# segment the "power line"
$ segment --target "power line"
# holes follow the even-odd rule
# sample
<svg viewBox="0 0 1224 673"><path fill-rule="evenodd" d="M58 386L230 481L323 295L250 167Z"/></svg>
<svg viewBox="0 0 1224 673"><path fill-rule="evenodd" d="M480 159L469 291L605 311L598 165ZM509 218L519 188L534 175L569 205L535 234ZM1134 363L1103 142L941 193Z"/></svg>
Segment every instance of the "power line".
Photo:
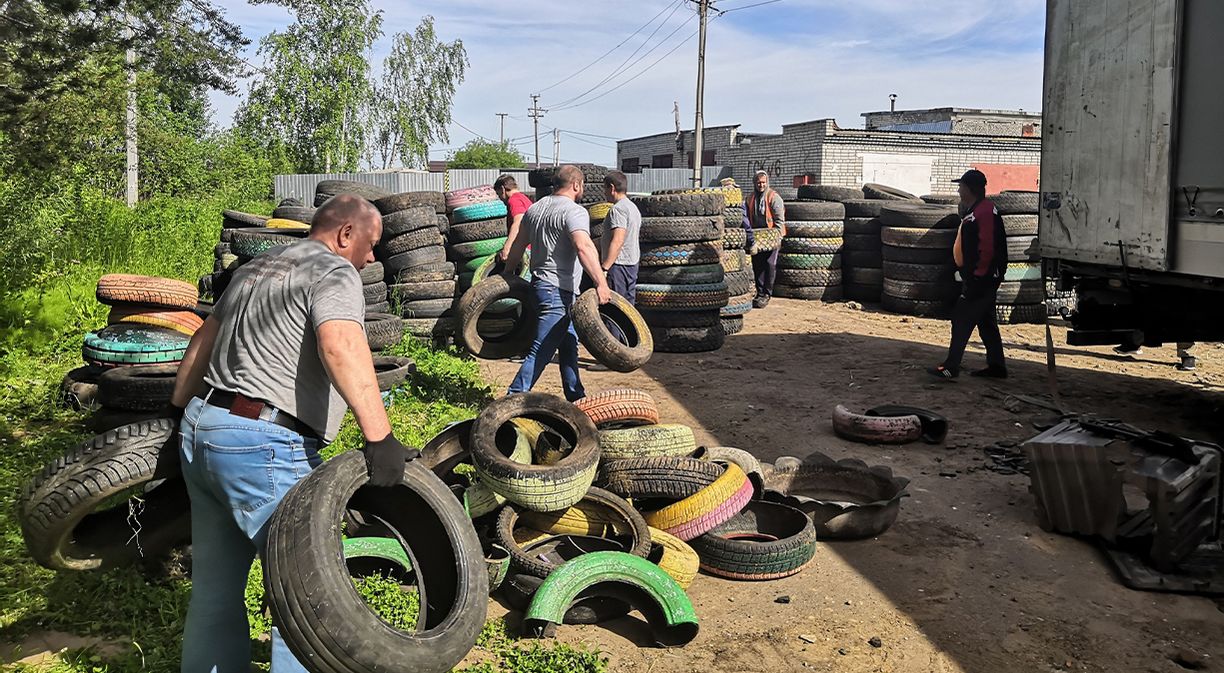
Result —
<svg viewBox="0 0 1224 673"><path fill-rule="evenodd" d="M725 10L714 10L719 12L719 16L729 13L746 9L748 9L781 2L783 0L765 0L765 1L743 6L733 8Z"/></svg>
<svg viewBox="0 0 1224 673"><path fill-rule="evenodd" d="M616 149L616 146L596 142L582 138L564 130L560 130L561 133L568 135L573 139L581 142L600 147L612 149Z"/></svg>
<svg viewBox="0 0 1224 673"><path fill-rule="evenodd" d="M686 0L677 0L677 1L665 6L652 18L615 46L579 70L569 75L563 79L538 91L542 93L551 89L569 80L587 70L614 52L643 30L650 25L670 7L674 4L678 5L683 3Z"/></svg>

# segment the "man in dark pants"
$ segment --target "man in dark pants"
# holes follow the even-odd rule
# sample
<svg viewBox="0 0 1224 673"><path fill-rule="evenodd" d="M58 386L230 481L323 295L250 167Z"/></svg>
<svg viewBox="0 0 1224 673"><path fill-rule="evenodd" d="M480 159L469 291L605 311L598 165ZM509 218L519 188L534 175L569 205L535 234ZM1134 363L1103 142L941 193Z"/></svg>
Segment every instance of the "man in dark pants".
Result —
<svg viewBox="0 0 1224 673"><path fill-rule="evenodd" d="M622 171L611 171L603 178L608 194L608 201L613 204L604 222L604 234L600 242L601 262L610 289L634 303L640 258L639 235L642 219L639 209L627 196L627 178Z"/></svg>
<svg viewBox="0 0 1224 673"><path fill-rule="evenodd" d="M954 259L962 280L962 288L953 311L951 343L944 363L927 371L942 380L954 380L959 374L964 351L976 326L987 351L987 367L970 375L998 378L1007 378L1003 347L996 317L996 295L1007 266L1007 246L1003 221L993 203L985 198L987 181L984 174L976 170L969 170L958 180L962 220L953 251Z"/></svg>
<svg viewBox="0 0 1224 673"><path fill-rule="evenodd" d="M754 182L756 187L745 205L745 216L751 229L780 228L785 237L785 208L782 197L769 187L769 175L764 171L757 171ZM752 255L753 269L756 281L756 297L752 303L756 309L767 307L773 290L780 247L772 250L760 251ZM753 242L750 237L748 243L751 249Z"/></svg>

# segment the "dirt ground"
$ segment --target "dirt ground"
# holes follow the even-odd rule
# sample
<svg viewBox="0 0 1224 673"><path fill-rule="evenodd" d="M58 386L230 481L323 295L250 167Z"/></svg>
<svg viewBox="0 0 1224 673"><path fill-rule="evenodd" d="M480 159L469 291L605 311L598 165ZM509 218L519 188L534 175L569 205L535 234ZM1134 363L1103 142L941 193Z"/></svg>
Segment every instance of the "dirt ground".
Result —
<svg viewBox="0 0 1224 673"><path fill-rule="evenodd" d="M647 390L660 402L663 421L691 424L700 443L741 447L766 460L820 450L836 458L856 457L913 479L896 525L874 540L821 543L815 561L798 576L767 583L732 582L702 574L689 590L702 625L697 639L682 649L653 649L643 623L633 616L598 626L560 627L561 640L594 644L608 653L614 671L1174 671L1196 663L1224 671L1224 605L1205 598L1133 591L1119 584L1107 559L1090 542L1042 531L1036 524L1026 476L991 472L984 448L1002 440L1020 442L1038 433L1031 424L1050 420L1052 413L1034 406L1009 404L995 388L1036 397L1049 394L1043 326L1005 327L1004 336L1012 377L1004 382L969 379L947 384L930 379L923 369L942 360L948 336L947 323L834 305L775 299L767 309L749 313L745 329L718 352L692 355L656 354L645 368L631 374L584 370L594 362L584 357L583 381L588 391L627 386ZM1224 346L1200 345L1198 373L1177 372L1173 346L1149 350L1135 358L1117 356L1105 347L1066 347L1065 329L1055 329L1059 390L1064 409L1120 418L1139 426L1224 442ZM838 402L858 411L885 402L929 407L949 417L952 429L944 445L867 446L838 439L831 430L830 413ZM501 387L510 383L518 364L490 361L484 373ZM561 393L556 366L546 372L536 390ZM985 365L980 343L966 357L966 369Z"/></svg>

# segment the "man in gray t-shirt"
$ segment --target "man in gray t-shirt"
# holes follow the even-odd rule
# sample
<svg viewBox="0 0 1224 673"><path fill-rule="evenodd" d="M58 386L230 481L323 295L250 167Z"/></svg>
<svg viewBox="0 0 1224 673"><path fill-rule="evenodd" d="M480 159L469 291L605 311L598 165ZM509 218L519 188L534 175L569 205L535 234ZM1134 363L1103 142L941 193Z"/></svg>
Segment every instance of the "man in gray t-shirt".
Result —
<svg viewBox="0 0 1224 673"><path fill-rule="evenodd" d="M564 165L554 175L552 195L539 200L527 210L518 233L506 257L505 269L517 269L527 245L531 245L532 284L539 307L539 321L536 336L521 367L508 392L512 394L531 390L554 355L559 350L563 389L567 400L576 401L585 397L578 370L578 338L572 324L570 309L582 280L583 269L594 281L599 303L606 304L611 296L607 281L599 264L598 252L590 236L589 213L575 202L581 197L585 185L582 171L571 165Z"/></svg>
<svg viewBox="0 0 1224 673"><path fill-rule="evenodd" d="M364 329L364 304L359 269L374 260L373 249L381 234L381 216L367 200L342 193L317 210L308 239L269 250L239 268L210 316L193 336L179 368L170 412L180 417L180 465L191 503L193 585L183 638L182 669L186 671L244 671L250 668L249 627L245 619L244 592L253 557L263 553L269 519L287 491L321 462L319 445L334 438L347 407L351 408L366 442L363 449L369 486L385 487L403 483L405 462L417 456L393 437L379 389ZM274 628L272 636L272 670L278 673L306 673Z"/></svg>
<svg viewBox="0 0 1224 673"><path fill-rule="evenodd" d="M603 181L608 193L608 199L613 205L604 221L604 234L601 238L601 264L606 274L610 288L630 301L635 302L638 268L640 258L639 235L642 220L639 209L627 196L627 178L622 171L610 171Z"/></svg>

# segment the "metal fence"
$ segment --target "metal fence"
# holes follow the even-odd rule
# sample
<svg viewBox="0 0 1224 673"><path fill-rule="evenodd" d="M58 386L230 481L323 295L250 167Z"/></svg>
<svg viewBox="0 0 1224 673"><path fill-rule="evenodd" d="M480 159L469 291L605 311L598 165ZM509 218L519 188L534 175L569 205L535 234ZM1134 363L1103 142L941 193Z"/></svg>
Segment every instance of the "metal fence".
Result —
<svg viewBox="0 0 1224 673"><path fill-rule="evenodd" d="M410 172L347 173L279 175L274 178L274 199L296 198L308 205L312 205L317 184L324 180L350 180L374 184L392 193L415 191L448 191L483 185L491 185L497 177L508 172L492 169L459 169L438 173ZM629 192L647 193L659 190L691 187L691 169L643 169L641 173L627 174ZM721 178L731 176L730 167L708 166L702 169L702 185L715 187ZM508 171L517 181L521 190L530 193L527 171Z"/></svg>

